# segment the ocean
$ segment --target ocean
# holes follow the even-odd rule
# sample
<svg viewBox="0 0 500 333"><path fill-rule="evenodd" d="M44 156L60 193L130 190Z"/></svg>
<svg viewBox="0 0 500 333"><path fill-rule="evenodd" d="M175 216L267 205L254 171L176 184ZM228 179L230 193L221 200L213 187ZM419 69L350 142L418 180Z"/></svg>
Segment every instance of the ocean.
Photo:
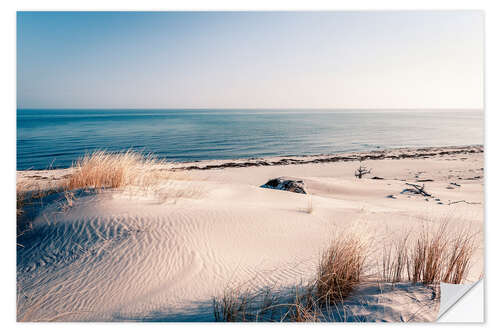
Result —
<svg viewBox="0 0 500 333"><path fill-rule="evenodd" d="M154 154L158 157L174 161L191 161L213 159L225 159L324 154L407 147L425 147L459 145L483 144L483 112L479 110L436 111L330 110L169 110L60 110L37 110L19 109L17 113L17 170L70 167L72 162L86 153L99 149L114 151L133 149Z"/></svg>

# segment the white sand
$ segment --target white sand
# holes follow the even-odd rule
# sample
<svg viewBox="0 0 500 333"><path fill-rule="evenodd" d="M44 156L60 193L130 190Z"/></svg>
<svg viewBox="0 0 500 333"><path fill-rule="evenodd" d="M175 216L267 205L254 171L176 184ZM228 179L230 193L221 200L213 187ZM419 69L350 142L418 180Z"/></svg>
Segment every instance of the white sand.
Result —
<svg viewBox="0 0 500 333"><path fill-rule="evenodd" d="M229 283L246 283L258 286L293 286L314 276L320 253L334 234L352 230L363 235L370 244L370 263L373 267L380 258L382 247L406 228L417 228L423 220L438 221L448 217L454 225L469 225L482 231L483 215L483 153L467 153L430 157L426 159L370 160L363 162L374 171L366 179L354 179L353 172L360 162L347 162L231 168L188 171L188 180L171 181L159 186L154 193L140 193L132 189L108 191L79 198L72 207L64 211L54 205L47 207L34 222L34 229L18 240L24 247L18 247L18 320L99 320L213 320L212 297L221 293ZM430 289L403 285L377 296L373 284L360 288L357 295L366 299L377 299L375 307L368 307L359 302L352 306L353 311L367 320L433 320L438 309L418 312L420 302L410 301L412 297L430 299ZM310 195L260 188L267 180L280 176L303 179ZM423 196L400 194L405 187L405 181L414 183L419 179L434 179L425 183L425 189L445 204L439 204L433 197L427 202ZM33 174L57 178L66 172L60 171L32 171L18 172L18 181L33 180ZM471 280L477 279L482 270L482 250L476 254ZM477 204L449 203L462 200ZM309 200L312 200L312 212L308 212ZM384 177L375 181L372 176ZM449 185L454 181L462 186ZM397 199L387 198L392 193Z"/></svg>

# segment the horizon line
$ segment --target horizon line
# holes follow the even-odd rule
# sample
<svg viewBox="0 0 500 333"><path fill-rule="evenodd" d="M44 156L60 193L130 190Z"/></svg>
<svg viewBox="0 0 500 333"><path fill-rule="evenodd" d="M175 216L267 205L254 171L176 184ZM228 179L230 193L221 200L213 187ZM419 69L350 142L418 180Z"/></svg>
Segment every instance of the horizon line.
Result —
<svg viewBox="0 0 500 333"><path fill-rule="evenodd" d="M161 108L163 107L155 108L129 107L103 107L81 108L67 108L63 107L51 108L43 107L45 108L27 107L20 108L18 106L15 110L357 110L355 111L364 110L383 110L388 111L411 110L477 110L484 111L484 107L458 108L449 107L443 108L436 107L422 108L327 108L329 107L321 108L314 107L308 108L309 107L291 108L258 108L226 107L222 108L214 107L171 107Z"/></svg>

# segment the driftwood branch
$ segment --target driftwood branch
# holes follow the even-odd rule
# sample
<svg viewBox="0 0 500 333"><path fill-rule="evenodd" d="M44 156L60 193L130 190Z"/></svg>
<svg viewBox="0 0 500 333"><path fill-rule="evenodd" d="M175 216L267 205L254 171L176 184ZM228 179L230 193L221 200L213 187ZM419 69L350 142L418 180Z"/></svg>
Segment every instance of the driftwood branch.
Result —
<svg viewBox="0 0 500 333"><path fill-rule="evenodd" d="M420 186L416 184L406 183L405 183L406 185L411 186L413 187L412 191L417 194L420 194L427 197L428 196L432 196L427 192L426 192L424 188L425 186L426 185L422 185Z"/></svg>
<svg viewBox="0 0 500 333"><path fill-rule="evenodd" d="M361 179L363 175L372 173L371 172L371 169L366 168L368 167L362 166L360 165L358 169L355 170L355 177L359 178Z"/></svg>
<svg viewBox="0 0 500 333"><path fill-rule="evenodd" d="M465 200L458 200L460 201L449 202L448 205L450 205L460 203L462 202L468 204L473 205L480 204L480 202L469 202Z"/></svg>

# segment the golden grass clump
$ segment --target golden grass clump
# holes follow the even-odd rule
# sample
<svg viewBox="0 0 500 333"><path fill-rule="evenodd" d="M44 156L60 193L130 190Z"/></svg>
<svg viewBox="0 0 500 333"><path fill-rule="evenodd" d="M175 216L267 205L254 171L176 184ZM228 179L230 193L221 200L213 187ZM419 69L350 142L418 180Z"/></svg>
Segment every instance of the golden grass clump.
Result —
<svg viewBox="0 0 500 333"><path fill-rule="evenodd" d="M305 322L336 321L333 309L339 312L343 302L360 282L364 262L366 258L365 245L358 237L353 234L336 235L331 244L322 254L317 270L316 277L306 285L295 288L295 295L279 293L269 289L253 291L249 289L243 293L241 288L226 288L223 295L213 299L213 306L215 321L231 322L252 321L280 321Z"/></svg>
<svg viewBox="0 0 500 333"><path fill-rule="evenodd" d="M395 283L400 282L405 279L405 272L408 272L409 267L408 254L408 250L407 248L409 240L409 233L407 233L394 242L385 245L383 249L382 262L382 277L384 281ZM410 280L408 273L406 275Z"/></svg>
<svg viewBox="0 0 500 333"><path fill-rule="evenodd" d="M420 282L427 284L441 282L459 284L463 282L467 277L471 264L471 260L476 248L475 234L469 229L463 229L458 232L454 232L450 229L449 224L446 222L440 225L437 229L431 230L428 228L423 229L418 235L417 239L412 246L408 257L410 274L412 282Z"/></svg>
<svg viewBox="0 0 500 333"><path fill-rule="evenodd" d="M322 254L318 268L316 286L316 297L322 303L332 304L341 301L346 298L360 281L364 263L366 259L365 245L359 238L354 235L348 235L335 238L328 249Z"/></svg>
<svg viewBox="0 0 500 333"><path fill-rule="evenodd" d="M314 322L329 321L325 315L323 304L318 300L314 291L317 281L313 281L313 283L305 288L300 293L297 287L294 299L289 306L285 318L291 322ZM329 304L326 304L327 311L329 308Z"/></svg>
<svg viewBox="0 0 500 333"><path fill-rule="evenodd" d="M74 172L70 176L65 185L66 190L94 188L92 189L117 188L129 185L147 186L150 183L158 176L159 169L167 163L163 160L159 160L151 156L128 150L129 151L118 153L112 153L104 151L98 151L88 154L73 163Z"/></svg>
<svg viewBox="0 0 500 333"><path fill-rule="evenodd" d="M396 283L406 279L414 283L432 284L441 282L457 284L465 282L471 266L471 260L477 248L476 239L477 234L469 228L463 228L458 231L451 228L447 220L435 226L425 226L414 234L410 231L401 236L399 240L387 245L384 249L382 261L382 277L384 281Z"/></svg>
<svg viewBox="0 0 500 333"><path fill-rule="evenodd" d="M444 274L442 278L443 282L455 284L460 284L466 279L470 269L472 257L477 248L475 236L470 234L467 230L463 230L448 244L449 252L445 266Z"/></svg>
<svg viewBox="0 0 500 333"><path fill-rule="evenodd" d="M439 232L432 232L428 230L422 230L411 248L409 258L409 266L412 282L422 282L426 284L437 282L440 280L440 275L444 261L447 240L443 230L439 230ZM439 229L443 229L442 225Z"/></svg>

